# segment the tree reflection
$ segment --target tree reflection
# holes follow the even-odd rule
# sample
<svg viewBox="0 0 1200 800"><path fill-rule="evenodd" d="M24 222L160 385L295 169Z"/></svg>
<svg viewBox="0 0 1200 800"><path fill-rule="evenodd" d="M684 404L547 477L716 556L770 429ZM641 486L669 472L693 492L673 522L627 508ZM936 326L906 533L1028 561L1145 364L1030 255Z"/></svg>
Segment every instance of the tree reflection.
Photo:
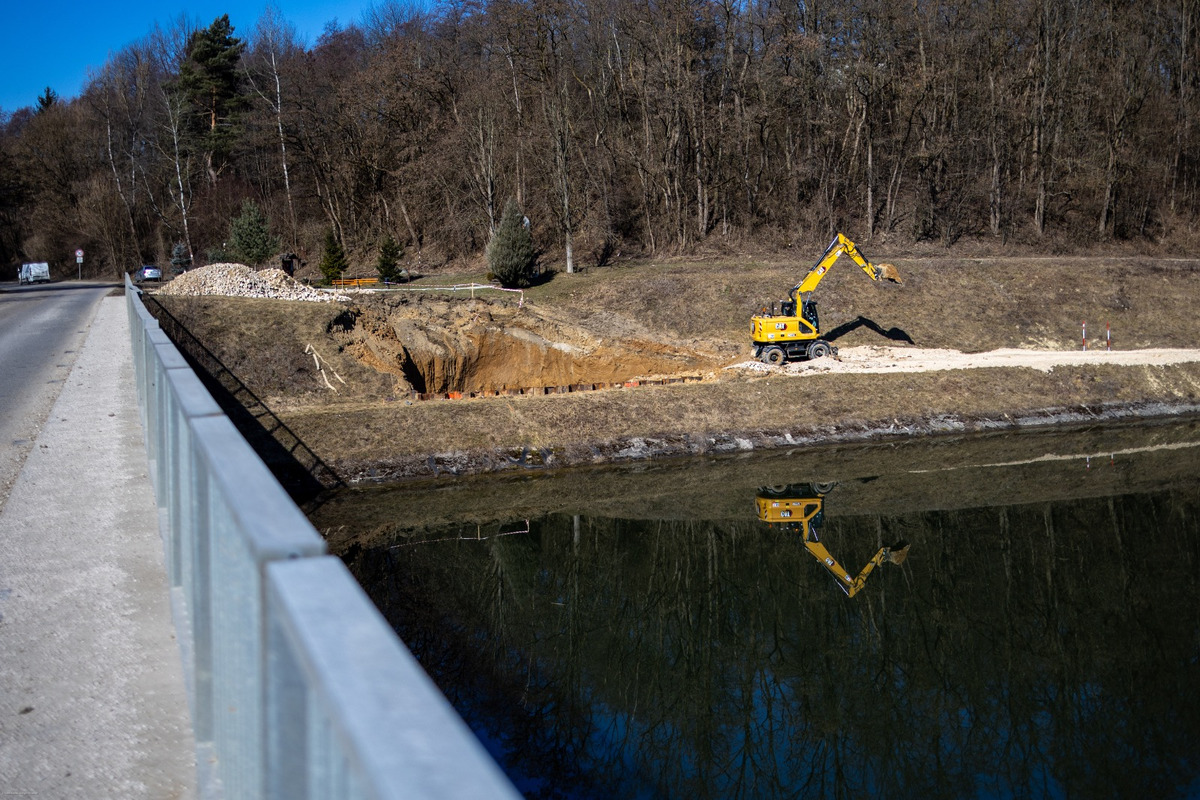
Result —
<svg viewBox="0 0 1200 800"><path fill-rule="evenodd" d="M532 521L527 534L481 539L475 525L430 532L428 545L352 549L345 558L418 658L528 797L630 797L987 796L1179 796L1197 788L1200 735L1200 597L1197 589L1198 495L1194 488L1144 494L994 508L826 518L821 539L847 563L866 563L884 542L910 540L919 556L875 573L854 599L832 590L799 537L784 537L748 512L744 521L635 520L555 515Z"/></svg>

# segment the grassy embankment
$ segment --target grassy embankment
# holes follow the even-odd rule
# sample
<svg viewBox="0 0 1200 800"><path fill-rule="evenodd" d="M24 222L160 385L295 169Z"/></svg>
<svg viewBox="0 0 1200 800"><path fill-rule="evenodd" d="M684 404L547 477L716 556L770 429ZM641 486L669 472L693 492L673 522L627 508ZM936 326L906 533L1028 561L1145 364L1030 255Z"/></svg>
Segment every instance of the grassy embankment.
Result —
<svg viewBox="0 0 1200 800"><path fill-rule="evenodd" d="M345 348L342 309L318 305L218 298L163 298L167 306L322 458L348 479L410 476L448 469L458 471L488 470L520 458L563 464L689 452L710 452L880 434L915 434L1118 411L1189 409L1200 403L1200 365L1061 367L1045 373L1030 369L985 369L879 375L831 374L749 377L713 370L705 382L564 395L408 403L395 390L395 379L364 365ZM879 344L981 352L1001 347L1077 350L1084 319L1095 344L1111 324L1115 349L1193 348L1200 339L1200 322L1194 310L1200 261L1101 258L891 259L905 279L904 286L872 285L854 266L839 264L818 290L824 331L836 334L839 348ZM782 259L731 259L631 264L556 278L526 292L526 304L603 337L658 340L698 350L717 365L748 358L747 321L754 309L784 296L805 267ZM316 379L312 349L345 381L332 392ZM422 283L446 283L448 276L431 276ZM508 297L486 302L512 304Z"/></svg>

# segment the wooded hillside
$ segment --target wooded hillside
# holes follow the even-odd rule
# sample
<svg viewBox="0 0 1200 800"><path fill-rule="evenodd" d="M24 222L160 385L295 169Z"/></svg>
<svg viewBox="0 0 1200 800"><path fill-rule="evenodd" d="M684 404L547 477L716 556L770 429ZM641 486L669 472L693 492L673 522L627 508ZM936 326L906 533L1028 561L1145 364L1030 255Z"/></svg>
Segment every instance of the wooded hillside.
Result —
<svg viewBox="0 0 1200 800"><path fill-rule="evenodd" d="M1200 72L1195 52L1200 16L1197 0L1140 3L1057 0L782 2L775 0L467 0L423 8L385 1L351 27L333 27L308 47L276 10L241 32L225 16L200 29L182 20L114 53L77 99L60 99L48 88L36 106L4 114L0 150L0 264L42 259L73 271L75 247L85 248L93 274L117 275L144 262L189 258L195 266L226 254L232 220L248 199L262 207L280 247L316 262L330 228L355 263L369 267L388 235L425 266L481 254L509 198L527 215L545 263L564 270L603 263L617 253L673 253L721 243L778 248L797 240L812 250L837 229L860 241L1018 244L1059 251L1126 242L1142 250L1185 251L1196 242L1200 208Z"/></svg>

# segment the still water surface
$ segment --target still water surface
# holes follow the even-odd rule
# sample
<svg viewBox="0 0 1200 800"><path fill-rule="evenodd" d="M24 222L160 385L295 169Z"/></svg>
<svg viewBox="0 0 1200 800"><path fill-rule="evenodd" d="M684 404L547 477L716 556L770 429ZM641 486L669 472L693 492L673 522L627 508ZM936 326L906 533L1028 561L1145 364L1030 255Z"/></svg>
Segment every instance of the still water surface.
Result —
<svg viewBox="0 0 1200 800"><path fill-rule="evenodd" d="M1200 424L1194 422L798 451L784 454L346 493L312 514L393 626L517 785L529 797L627 798L960 797L1187 797L1200 795Z"/></svg>

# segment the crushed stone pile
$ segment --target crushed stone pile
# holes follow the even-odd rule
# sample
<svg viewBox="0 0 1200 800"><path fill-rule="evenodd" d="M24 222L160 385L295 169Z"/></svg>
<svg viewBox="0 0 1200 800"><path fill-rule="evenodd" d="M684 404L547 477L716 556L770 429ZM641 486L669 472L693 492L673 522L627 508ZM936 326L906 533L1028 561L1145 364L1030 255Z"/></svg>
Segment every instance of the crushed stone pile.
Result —
<svg viewBox="0 0 1200 800"><path fill-rule="evenodd" d="M155 292L162 295L189 296L218 295L314 302L331 302L349 299L344 296L308 287L296 281L280 269L256 271L245 265L229 263L217 263L183 273Z"/></svg>

